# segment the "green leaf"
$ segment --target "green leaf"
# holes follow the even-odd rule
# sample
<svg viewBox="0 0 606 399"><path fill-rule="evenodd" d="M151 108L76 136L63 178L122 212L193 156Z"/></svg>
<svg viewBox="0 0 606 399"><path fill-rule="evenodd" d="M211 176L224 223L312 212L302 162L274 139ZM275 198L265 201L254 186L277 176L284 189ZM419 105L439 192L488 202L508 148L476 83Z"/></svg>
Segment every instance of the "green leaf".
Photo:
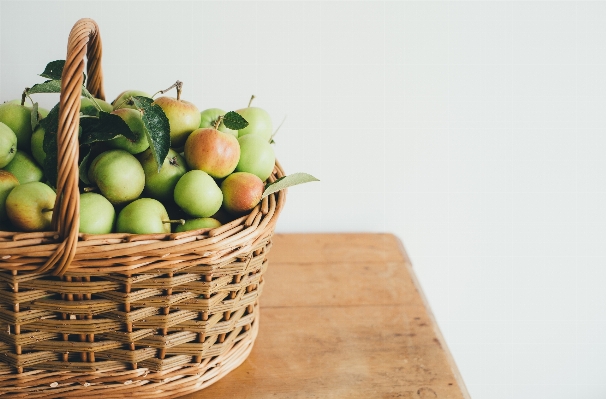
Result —
<svg viewBox="0 0 606 399"><path fill-rule="evenodd" d="M61 89L61 80L47 80L45 82L33 85L28 91L28 94L45 93L60 93Z"/></svg>
<svg viewBox="0 0 606 399"><path fill-rule="evenodd" d="M159 172L168 153L170 146L170 127L168 119L161 107L155 104L153 99L141 96L132 97L135 106L142 112L142 119L144 123L147 138L158 167Z"/></svg>
<svg viewBox="0 0 606 399"><path fill-rule="evenodd" d="M229 111L231 112L227 112L223 118L223 122L226 127L233 130L240 130L246 128L249 124L243 117L234 111Z"/></svg>
<svg viewBox="0 0 606 399"><path fill-rule="evenodd" d="M51 62L47 64L44 72L40 76L53 80L61 80L62 74L63 69L65 64L65 60L57 60Z"/></svg>
<svg viewBox="0 0 606 399"><path fill-rule="evenodd" d="M292 186L314 181L320 181L313 176L306 173L293 173L295 174L288 175L281 178L272 183L267 184L263 193L262 198L264 198L271 194L286 188Z"/></svg>
<svg viewBox="0 0 606 399"><path fill-rule="evenodd" d="M46 155L43 167L45 176L48 178L49 182L52 186L56 186L57 176L57 134L58 128L59 102L51 110L46 118L40 120L40 124L45 130L43 145L43 149Z"/></svg>
<svg viewBox="0 0 606 399"><path fill-rule="evenodd" d="M98 118L94 117L81 117L80 122L82 129L80 140L80 144L90 144L95 142L111 140L119 135L122 135L131 140L136 140L136 136L130 129L124 120L117 115L101 111L100 110Z"/></svg>
<svg viewBox="0 0 606 399"><path fill-rule="evenodd" d="M90 185L92 184L88 178L88 172L89 160L91 152L91 146L83 145L80 149L81 154L85 153L79 166L79 174L80 180L82 180L85 184Z"/></svg>
<svg viewBox="0 0 606 399"><path fill-rule="evenodd" d="M35 104L34 102L31 111L31 122L32 132L35 130L39 122L38 105L37 101Z"/></svg>

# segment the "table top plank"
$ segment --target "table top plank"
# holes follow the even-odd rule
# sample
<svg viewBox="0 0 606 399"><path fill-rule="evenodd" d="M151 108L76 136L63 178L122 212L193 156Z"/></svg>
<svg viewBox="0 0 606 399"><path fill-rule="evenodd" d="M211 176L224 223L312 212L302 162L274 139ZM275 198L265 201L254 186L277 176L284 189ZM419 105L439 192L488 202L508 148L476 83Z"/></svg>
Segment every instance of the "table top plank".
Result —
<svg viewBox="0 0 606 399"><path fill-rule="evenodd" d="M189 399L226 397L233 398L410 398L418 399L437 398L459 399L470 398L418 285L407 256L396 237L384 234L312 234L279 234L274 237L274 245L270 253L270 264L265 276L266 284L261 298L260 331L251 354L241 366L216 383L201 391L183 397Z"/></svg>

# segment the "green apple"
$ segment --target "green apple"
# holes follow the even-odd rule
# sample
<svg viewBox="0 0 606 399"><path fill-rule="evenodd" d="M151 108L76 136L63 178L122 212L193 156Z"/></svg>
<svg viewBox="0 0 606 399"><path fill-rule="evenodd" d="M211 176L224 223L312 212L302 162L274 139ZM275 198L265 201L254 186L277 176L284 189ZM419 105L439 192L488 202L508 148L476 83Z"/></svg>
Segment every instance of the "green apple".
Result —
<svg viewBox="0 0 606 399"><path fill-rule="evenodd" d="M44 140L45 132L44 128L42 126L38 126L32 135L31 140L31 153L34 158L40 166L44 166L44 159L46 158L46 154L43 148L43 144Z"/></svg>
<svg viewBox="0 0 606 399"><path fill-rule="evenodd" d="M107 234L111 233L114 225L116 213L112 204L104 197L100 194L91 192L80 194L80 211L79 232L89 234Z"/></svg>
<svg viewBox="0 0 606 399"><path fill-rule="evenodd" d="M217 121L220 117L225 115L226 113L225 111L217 108L211 108L201 112L201 119L199 127L204 128L210 127L214 128ZM225 126L223 122L221 122L218 128L219 131L230 134L237 138L238 136L238 131L230 129Z"/></svg>
<svg viewBox="0 0 606 399"><path fill-rule="evenodd" d="M162 108L169 121L170 127L170 133L171 147L178 149L184 145L189 135L200 126L201 116L200 112L195 105L187 101L170 97L159 97L153 102Z"/></svg>
<svg viewBox="0 0 606 399"><path fill-rule="evenodd" d="M207 217L209 218L197 218L184 221L186 222L182 225L177 225L174 232L182 232L201 229L211 229L219 227L223 224L214 218Z"/></svg>
<svg viewBox="0 0 606 399"><path fill-rule="evenodd" d="M86 97L82 97L81 100L80 112L85 115L98 116L99 114L99 110L92 100ZM100 106L101 110L108 113L113 111L112 105L103 100L95 98L95 102Z"/></svg>
<svg viewBox="0 0 606 399"><path fill-rule="evenodd" d="M220 188L210 175L200 170L193 170L184 174L177 183L174 190L174 202L189 215L193 217L208 217L216 213L221 206L223 197Z"/></svg>
<svg viewBox="0 0 606 399"><path fill-rule="evenodd" d="M21 185L29 182L40 181L44 180L44 173L42 169L30 155L18 149L10 163L6 165L3 169L13 174L19 181Z"/></svg>
<svg viewBox="0 0 606 399"><path fill-rule="evenodd" d="M19 182L17 178L9 172L4 170L0 170L0 222L4 222L7 220L7 216L5 207L6 199L13 188L19 185Z"/></svg>
<svg viewBox="0 0 606 399"><path fill-rule="evenodd" d="M17 151L17 138L15 134L11 128L4 123L0 122L0 168L5 167L14 157Z"/></svg>
<svg viewBox="0 0 606 399"><path fill-rule="evenodd" d="M143 168L135 156L124 150L118 149L102 152L94 159L89 168L88 176L90 181L97 185L101 194L107 198L113 205L123 204L137 199L143 191L145 182L145 176Z"/></svg>
<svg viewBox="0 0 606 399"><path fill-rule="evenodd" d="M123 149L132 154L137 154L142 152L149 148L149 142L147 138L145 126L142 119L141 114L137 109L123 108L113 111L112 113L117 115L125 121L132 133L136 136L136 140L132 141L121 134L108 142L111 147Z"/></svg>
<svg viewBox="0 0 606 399"><path fill-rule="evenodd" d="M172 149L170 149L163 163L162 168L158 172L158 167L152 152L148 149L137 157L143 167L145 175L145 194L164 203L167 203L173 200L173 195L174 189L178 181L187 171L186 163L182 156Z"/></svg>
<svg viewBox="0 0 606 399"><path fill-rule="evenodd" d="M133 103L129 103L131 97L139 96L151 98L149 94L145 92L137 90L128 90L119 94L118 96L111 104L114 110L121 108L130 108L134 109L136 108Z"/></svg>
<svg viewBox="0 0 606 399"><path fill-rule="evenodd" d="M257 175L263 182L269 177L275 166L275 156L273 148L271 144L261 136L252 134L248 134L238 138L241 154L236 169L237 172L248 172Z"/></svg>
<svg viewBox="0 0 606 399"><path fill-rule="evenodd" d="M41 119L45 117L49 114L49 110L48 110L44 108L38 107L38 113L39 119ZM16 99L8 101L6 103L16 104L21 105L21 99ZM27 100L24 104L25 108L26 106L31 112L31 110L33 106L28 104Z"/></svg>
<svg viewBox="0 0 606 399"><path fill-rule="evenodd" d="M52 218L53 208L55 203L56 195L52 188L41 182L29 182L29 183L18 185L11 190L6 199L6 213L13 226L22 231L45 231L50 230Z"/></svg>
<svg viewBox="0 0 606 399"><path fill-rule="evenodd" d="M260 202L264 189L264 183L259 177L251 173L243 172L235 172L227 177L221 184L221 190L223 194L223 207L231 213L240 214L250 211Z"/></svg>
<svg viewBox="0 0 606 399"><path fill-rule="evenodd" d="M31 110L26 107L19 104L14 104L9 102L9 103L0 104L0 122L2 122L12 129L17 138L17 149L29 151L32 133L31 120Z"/></svg>
<svg viewBox="0 0 606 399"><path fill-rule="evenodd" d="M213 128L200 128L191 133L185 144L184 151L184 156L187 163L190 168L204 171L213 177L219 179L225 177L234 171L238 163L240 156L240 147L237 139L230 134L221 132Z"/></svg>
<svg viewBox="0 0 606 399"><path fill-rule="evenodd" d="M248 107L235 111L239 114L249 123L246 128L239 130L238 137L249 134L255 134L262 137L269 142L273 133L273 124L270 115L263 109L256 107Z"/></svg>
<svg viewBox="0 0 606 399"><path fill-rule="evenodd" d="M143 234L166 233L171 233L171 228L167 212L162 203L154 199L148 198L141 198L129 204L121 210L118 216L116 226L116 231L122 233Z"/></svg>

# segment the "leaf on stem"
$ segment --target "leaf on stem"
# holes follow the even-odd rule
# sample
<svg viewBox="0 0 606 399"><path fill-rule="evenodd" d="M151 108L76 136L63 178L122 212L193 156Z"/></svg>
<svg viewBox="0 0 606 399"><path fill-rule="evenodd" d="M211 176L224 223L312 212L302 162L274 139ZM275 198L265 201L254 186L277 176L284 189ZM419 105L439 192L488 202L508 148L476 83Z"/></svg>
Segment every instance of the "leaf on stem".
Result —
<svg viewBox="0 0 606 399"><path fill-rule="evenodd" d="M99 113L99 117L82 117L80 120L80 124L82 128L82 133L80 139L80 144L90 144L95 142L111 140L119 135L123 135L130 140L136 140L136 136L130 129L124 120L117 115L101 111Z"/></svg>
<svg viewBox="0 0 606 399"><path fill-rule="evenodd" d="M46 154L43 167L45 176L48 178L49 182L53 187L56 186L57 176L57 135L58 127L59 103L57 103L50 111L48 115L44 119L40 120L40 124L45 130L43 145L43 149Z"/></svg>
<svg viewBox="0 0 606 399"><path fill-rule="evenodd" d="M38 107L38 103L36 102L35 104L34 102L31 111L31 122L32 132L35 130L38 125L39 121Z"/></svg>
<svg viewBox="0 0 606 399"><path fill-rule="evenodd" d="M313 176L306 173L293 173L295 174L288 175L281 178L272 183L267 184L263 193L262 198L264 198L271 194L286 188L297 185L305 183L320 180Z"/></svg>
<svg viewBox="0 0 606 399"><path fill-rule="evenodd" d="M170 127L168 119L161 107L155 104L153 99L141 96L134 96L132 99L135 106L142 114L142 119L144 123L146 135L152 152L158 166L159 172L167 155L170 147Z"/></svg>
<svg viewBox="0 0 606 399"><path fill-rule="evenodd" d="M225 114L223 118L223 122L226 127L233 130L240 130L246 128L249 124L241 115L234 111L230 111Z"/></svg>

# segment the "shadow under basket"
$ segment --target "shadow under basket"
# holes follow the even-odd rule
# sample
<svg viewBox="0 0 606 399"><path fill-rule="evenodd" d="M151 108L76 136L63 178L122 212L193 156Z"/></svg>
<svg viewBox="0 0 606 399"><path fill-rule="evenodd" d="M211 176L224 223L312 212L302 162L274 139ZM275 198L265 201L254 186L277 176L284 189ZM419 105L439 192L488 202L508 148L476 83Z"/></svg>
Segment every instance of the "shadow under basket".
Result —
<svg viewBox="0 0 606 399"><path fill-rule="evenodd" d="M117 233L104 235L79 235L78 142L78 117L85 53L87 57L87 88L96 97L103 98L101 63L101 41L96 22L83 18L75 24L69 36L67 56L62 78L58 140L58 195L53 214L53 231L30 233L0 232L0 396L8 398L86 398L90 397L119 398L127 397L159 398L176 397L200 390L215 382L240 365L251 351L259 326L259 301L275 224L285 201L285 190L269 195L250 213L217 228L170 234L137 235ZM269 182L285 175L277 162Z"/></svg>

